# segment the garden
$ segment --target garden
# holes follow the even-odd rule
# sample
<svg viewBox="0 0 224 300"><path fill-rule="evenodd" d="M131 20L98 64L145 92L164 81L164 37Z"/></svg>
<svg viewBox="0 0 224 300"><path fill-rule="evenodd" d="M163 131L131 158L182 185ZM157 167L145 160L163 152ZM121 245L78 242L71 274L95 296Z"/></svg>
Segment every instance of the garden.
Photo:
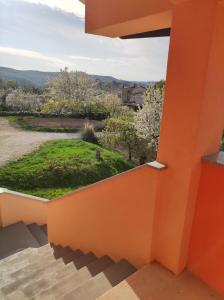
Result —
<svg viewBox="0 0 224 300"><path fill-rule="evenodd" d="M68 192L120 173L134 167L155 159L158 145L163 100L164 84L160 85L149 86L145 92L143 105L134 110L123 104L117 94L101 90L94 81L89 79L87 74L71 71L65 68L60 73L58 77L51 79L43 89L36 94L19 88L2 89L0 115L8 118L12 124L26 130L56 132L80 132L80 140L56 140L45 143L40 148L16 161L9 162L6 166L0 168L0 186L25 193L50 199L63 195ZM96 134L97 130L101 133Z"/></svg>

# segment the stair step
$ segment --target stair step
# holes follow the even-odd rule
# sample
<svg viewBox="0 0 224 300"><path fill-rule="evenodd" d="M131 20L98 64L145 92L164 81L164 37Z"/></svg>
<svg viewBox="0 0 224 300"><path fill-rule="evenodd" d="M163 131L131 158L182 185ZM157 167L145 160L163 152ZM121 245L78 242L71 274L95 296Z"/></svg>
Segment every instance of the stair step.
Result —
<svg viewBox="0 0 224 300"><path fill-rule="evenodd" d="M31 233L23 222L18 222L18 223L11 225L8 226L0 229L0 259L2 259L8 257L13 251L15 252L19 250L17 249L24 249L30 247L35 248L40 246L40 245L33 235Z"/></svg>
<svg viewBox="0 0 224 300"><path fill-rule="evenodd" d="M1 269L0 275L0 279L2 282L11 277L17 275L18 279L20 274L24 274L24 272L30 270L32 271L33 263L36 268L38 267L42 267L51 262L57 260L54 255L53 249L52 249L49 244L36 249L29 249L30 251L25 250L26 255L22 255L23 252L17 254L17 256L14 255L14 259L6 262L0 265ZM83 252L79 250L74 250L76 251L72 251L72 256L69 250L68 254L67 251L63 251L63 256L61 257L65 264L66 263L75 261L82 256L83 256ZM72 270L76 267L72 264ZM0 285L1 287L1 282Z"/></svg>
<svg viewBox="0 0 224 300"><path fill-rule="evenodd" d="M46 289L50 286L54 285L56 282L60 282L65 278L71 274L71 269L64 265L65 266L62 266L58 272L52 272L52 270L49 270L49 272L46 272L37 278L36 278L21 288L20 287L20 292L22 291L25 297L29 298L33 297ZM73 270L72 270L74 274L78 272L74 266L73 264Z"/></svg>
<svg viewBox="0 0 224 300"><path fill-rule="evenodd" d="M1 271L1 276L0 287L3 287L5 284L5 282L9 282L17 280L31 273L35 270L42 268L48 264L54 262L56 258L48 256L41 260L36 257L35 260L34 258L32 263L31 263L27 261L23 261L20 263L18 263L11 268L9 269L6 267L2 268Z"/></svg>
<svg viewBox="0 0 224 300"><path fill-rule="evenodd" d="M45 266L44 265L40 268L35 269L34 265L32 271L30 269L30 273L27 269L24 273L23 277L20 273L20 278L15 279L8 282L0 289L1 293L2 293L6 296L10 295L11 293L15 293L17 290L21 295L21 291L32 282L37 281L43 277L43 276L48 275L49 277L54 276L56 275L54 274L59 274L63 271L64 265L62 259L61 259L54 261ZM17 297L14 298L17 299Z"/></svg>
<svg viewBox="0 0 224 300"><path fill-rule="evenodd" d="M27 248L22 251L18 251L20 252L13 251L14 253L6 257L1 260L0 261L0 269L1 267L2 266L7 265L9 263L13 262L18 258L24 259L22 258L26 257L26 255L34 250L34 248ZM37 249L36 247L35 249ZM18 248L17 250L19 250Z"/></svg>
<svg viewBox="0 0 224 300"><path fill-rule="evenodd" d="M39 300L58 299L66 293L72 289L73 289L81 285L85 282L101 272L113 264L114 264L113 260L111 260L108 256L104 256L84 267L77 272L73 272L68 276L62 279L50 287L39 294L35 297L32 298L32 300Z"/></svg>
<svg viewBox="0 0 224 300"><path fill-rule="evenodd" d="M44 232L47 237L48 235L48 231L46 223L45 225L40 225L41 230Z"/></svg>
<svg viewBox="0 0 224 300"><path fill-rule="evenodd" d="M53 254L49 254L45 257L44 255L40 256L38 262L31 264L25 266L19 270L11 274L2 282L0 286L2 287L1 291L7 295L11 293L15 293L16 290L21 291L29 297L33 296L37 293L53 284L57 281L58 277L70 275L71 271L75 272L82 267L88 264L94 260L96 260L96 256L92 253L88 253L88 254L80 256L74 259L70 264L66 266L61 258L56 259ZM54 264L59 261L60 265L58 267ZM55 272L56 268L60 268L59 273ZM77 255L81 255L81 251L77 251ZM46 280L39 280L44 277ZM76 250L73 254L75 255ZM69 249L65 249L69 251ZM49 272L51 275L50 277Z"/></svg>
<svg viewBox="0 0 224 300"><path fill-rule="evenodd" d="M26 257L30 255L31 250L33 250L32 248L28 248L28 249L22 251L12 255L13 256L8 256L8 257L0 261L0 271L1 269L0 276L0 283L7 274L14 272L22 267L29 264L29 262Z"/></svg>
<svg viewBox="0 0 224 300"><path fill-rule="evenodd" d="M53 263L57 261L58 260L55 260L54 256L50 255L46 255L45 257L41 257L32 263L29 264L13 273L9 274L11 278L18 279L25 277L23 276L27 276L30 274L35 271L45 269L49 266L48 265ZM60 258L59 262L63 262Z"/></svg>
<svg viewBox="0 0 224 300"><path fill-rule="evenodd" d="M59 258L60 258L66 255L69 255L73 253L73 251L70 247L66 247L51 245L52 251L53 249L53 254L56 259Z"/></svg>
<svg viewBox="0 0 224 300"><path fill-rule="evenodd" d="M96 260L97 260L97 257L91 252L88 253L80 257L73 260L72 262L76 268L78 270L85 266L86 266Z"/></svg>
<svg viewBox="0 0 224 300"><path fill-rule="evenodd" d="M69 292L59 299L70 300L94 300L96 299L125 279L136 271L136 268L132 266L127 260L122 260L117 263L111 266L93 278L87 281L82 285L75 289Z"/></svg>
<svg viewBox="0 0 224 300"><path fill-rule="evenodd" d="M15 263L14 261L12 265L11 264L9 265L14 267L9 269L8 265L2 267L0 275L2 274L2 276L0 276L0 279L4 277L5 278L11 278L11 277L15 278L20 278L20 273L23 277L24 272L30 272L35 268L42 268L48 264L57 260L54 256L53 253L52 249L53 248L44 246L44 247L39 248L38 250L43 250L41 253L40 251L33 253L28 253L26 257ZM73 259L80 258L78 257L83 256L83 255L82 251L78 250L77 250L73 252ZM72 263L73 269L75 268L76 269L74 265ZM63 256L62 258L62 262L64 260Z"/></svg>
<svg viewBox="0 0 224 300"><path fill-rule="evenodd" d="M41 247L42 246L48 244L48 240L47 236L43 231L37 224L33 223L34 224L27 225L27 227L39 243Z"/></svg>
<svg viewBox="0 0 224 300"><path fill-rule="evenodd" d="M0 276L0 280L4 274L5 275L15 272L17 270L19 270L24 267L35 262L40 261L42 257L45 257L50 255L55 259L53 255L53 251L51 247L47 245L39 248L29 248L22 251L6 258L0 261L0 270L1 268Z"/></svg>
<svg viewBox="0 0 224 300"><path fill-rule="evenodd" d="M65 264L67 264L74 261L75 260L85 255L83 253L81 250L75 250L64 254L61 258L62 258Z"/></svg>

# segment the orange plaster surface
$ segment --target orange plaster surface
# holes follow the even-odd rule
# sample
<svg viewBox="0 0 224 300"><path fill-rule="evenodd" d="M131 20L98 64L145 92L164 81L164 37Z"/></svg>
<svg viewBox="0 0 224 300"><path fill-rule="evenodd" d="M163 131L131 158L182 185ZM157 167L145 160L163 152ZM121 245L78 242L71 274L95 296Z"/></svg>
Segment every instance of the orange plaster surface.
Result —
<svg viewBox="0 0 224 300"><path fill-rule="evenodd" d="M203 155L218 152L224 123L224 104L223 100L224 90L224 10L217 0L199 1L186 1L176 6L174 10L169 55L166 92L158 158L169 166L167 172L162 174L159 180L157 200L156 217L157 227L156 258L161 264L178 274L186 267L193 218L201 169L201 159Z"/></svg>
<svg viewBox="0 0 224 300"><path fill-rule="evenodd" d="M170 27L172 18L171 11L172 4L167 0L144 0L138 1L122 0L122 2L119 0L108 1L102 0L86 0L86 32L90 33L115 37L136 33Z"/></svg>
<svg viewBox="0 0 224 300"><path fill-rule="evenodd" d="M75 249L80 249L85 252L92 251L98 256L109 255L116 260L123 258L127 259L137 267L140 267L152 260L154 217L155 199L157 188L157 180L158 174L166 171L159 171L147 166L143 166L114 177L63 197L57 200L49 202L48 207L48 227L49 241L65 246L68 245Z"/></svg>
<svg viewBox="0 0 224 300"><path fill-rule="evenodd" d="M40 201L29 198L29 196L25 197L11 194L7 193L2 193L0 196L0 225L4 227L11 224L22 221L27 224L33 223L42 224L47 224L47 202Z"/></svg>
<svg viewBox="0 0 224 300"><path fill-rule="evenodd" d="M193 225L188 264L188 269L198 277L215 289L224 295L224 196L224 166L208 163L203 163L202 172L199 189L195 215Z"/></svg>

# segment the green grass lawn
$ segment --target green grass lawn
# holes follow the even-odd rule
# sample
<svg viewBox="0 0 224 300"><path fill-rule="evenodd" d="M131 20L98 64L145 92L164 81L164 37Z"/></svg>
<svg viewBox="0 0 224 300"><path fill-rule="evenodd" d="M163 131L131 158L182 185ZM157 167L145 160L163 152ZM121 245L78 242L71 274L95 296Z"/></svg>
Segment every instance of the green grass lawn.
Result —
<svg viewBox="0 0 224 300"><path fill-rule="evenodd" d="M88 143L80 140L58 140L54 141L50 141L44 144L37 150L19 160L11 162L6 166L0 169L0 187L4 187L13 190L51 199L64 194L68 192L117 174L133 167L133 164L129 162L122 156L119 153L108 150L97 145ZM101 153L101 159L96 159L96 151L98 148Z"/></svg>

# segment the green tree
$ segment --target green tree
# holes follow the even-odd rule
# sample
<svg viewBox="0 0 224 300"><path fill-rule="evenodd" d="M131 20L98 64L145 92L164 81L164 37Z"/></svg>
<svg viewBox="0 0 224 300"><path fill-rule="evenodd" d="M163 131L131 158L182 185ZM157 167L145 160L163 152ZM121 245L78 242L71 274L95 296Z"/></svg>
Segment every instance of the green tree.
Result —
<svg viewBox="0 0 224 300"><path fill-rule="evenodd" d="M131 161L136 150L136 147L138 143L138 138L135 126L133 122L133 115L129 113L129 115L119 115L111 118L107 120L105 129L102 133L101 139L101 143L110 148L115 149L118 147L122 146L128 153L128 157L129 161Z"/></svg>
<svg viewBox="0 0 224 300"><path fill-rule="evenodd" d="M164 90L166 82L165 80L161 80L157 82L156 82L154 86L156 89Z"/></svg>

